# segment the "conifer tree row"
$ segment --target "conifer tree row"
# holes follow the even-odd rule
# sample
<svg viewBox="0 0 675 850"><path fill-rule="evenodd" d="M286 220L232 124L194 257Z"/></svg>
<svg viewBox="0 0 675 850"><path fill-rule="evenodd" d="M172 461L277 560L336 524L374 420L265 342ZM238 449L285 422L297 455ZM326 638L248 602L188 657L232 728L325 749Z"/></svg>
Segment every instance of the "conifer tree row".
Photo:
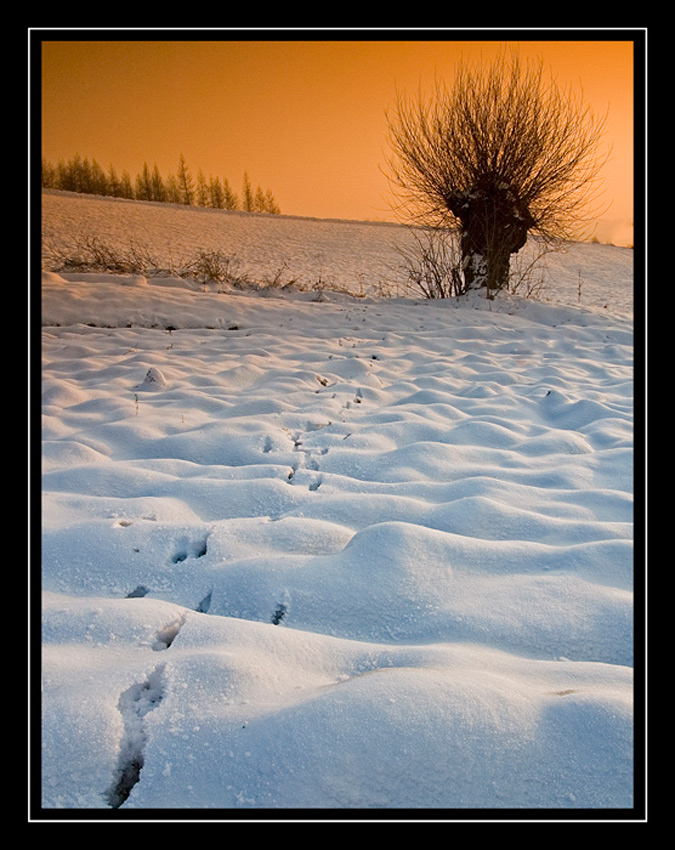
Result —
<svg viewBox="0 0 675 850"><path fill-rule="evenodd" d="M194 179L181 153L176 172L163 179L156 164L151 169L145 161L142 169L133 180L127 171L118 172L112 164L106 173L95 159L82 158L78 153L67 161L61 160L55 165L42 157L41 187L130 199L182 204L220 209L280 214L281 210L271 191L264 191L259 185L254 191L247 172L244 173L241 194L234 191L226 177L210 176L206 178L201 168Z"/></svg>

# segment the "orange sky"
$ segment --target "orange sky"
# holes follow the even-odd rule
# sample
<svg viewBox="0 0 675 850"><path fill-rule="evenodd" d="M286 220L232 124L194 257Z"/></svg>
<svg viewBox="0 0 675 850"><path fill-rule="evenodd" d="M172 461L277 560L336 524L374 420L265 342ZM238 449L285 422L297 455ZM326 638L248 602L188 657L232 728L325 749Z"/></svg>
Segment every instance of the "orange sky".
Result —
<svg viewBox="0 0 675 850"><path fill-rule="evenodd" d="M609 108L607 143L613 146L613 157L605 172L607 218L633 221L633 42L620 30L608 34L613 40L556 41L554 29L541 41L483 41L478 30L475 41L440 40L454 31L435 31L433 40L403 40L399 34L373 32L373 40L331 40L331 30L317 33L323 40L285 41L285 31L264 35L266 40L238 40L236 31L212 30L205 41L168 40L167 34L150 32L148 41L128 41L124 31L102 31L93 35L118 40L59 40L65 37L58 30L41 32L42 70L42 153L53 162L80 154L108 169L111 164L135 177L146 161L166 176L175 170L182 152L191 171L227 178L239 192L245 170L254 185L271 190L285 215L391 220L389 186L381 171L387 150L385 111L399 91L430 90L436 75L450 82L458 59L491 58L500 46L517 43L522 57L541 56L563 84L583 85L584 96L599 113Z"/></svg>

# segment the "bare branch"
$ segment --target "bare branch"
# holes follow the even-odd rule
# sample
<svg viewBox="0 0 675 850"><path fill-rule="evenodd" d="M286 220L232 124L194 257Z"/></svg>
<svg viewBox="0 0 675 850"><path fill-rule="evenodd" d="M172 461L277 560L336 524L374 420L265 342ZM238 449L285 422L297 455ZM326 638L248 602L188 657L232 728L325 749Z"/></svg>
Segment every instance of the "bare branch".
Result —
<svg viewBox="0 0 675 850"><path fill-rule="evenodd" d="M550 241L582 238L584 225L598 212L592 207L597 201L601 170L610 153L600 156L599 145L604 134L606 116L596 116L578 92L561 88L553 77L545 78L542 60L522 64L517 53L502 54L488 67L460 63L452 89L437 80L433 96L427 99L420 90L413 99L398 95L393 112L387 116L391 155L386 162L391 186L401 214L418 224L452 226L460 225L466 233L474 227L472 250L485 256L489 246L480 242L489 238L497 245L496 234L524 229ZM500 250L514 253L524 244L523 234L506 239Z"/></svg>

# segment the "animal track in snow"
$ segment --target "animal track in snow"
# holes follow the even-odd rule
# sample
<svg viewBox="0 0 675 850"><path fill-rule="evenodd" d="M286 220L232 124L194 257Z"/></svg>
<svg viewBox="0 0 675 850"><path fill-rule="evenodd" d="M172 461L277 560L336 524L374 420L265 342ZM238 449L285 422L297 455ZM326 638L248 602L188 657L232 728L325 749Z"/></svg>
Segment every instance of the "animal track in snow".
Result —
<svg viewBox="0 0 675 850"><path fill-rule="evenodd" d="M278 602L270 620L271 624L278 626L288 613L290 606L290 596L287 590L282 595L283 601Z"/></svg>
<svg viewBox="0 0 675 850"><path fill-rule="evenodd" d="M122 717L124 730L119 747L118 763L114 780L106 793L106 798L111 808L118 808L124 804L132 790L139 780L144 761L144 751L147 738L144 727L144 719L148 712L156 708L163 698L163 667L159 666L150 673L145 681L134 684L120 695L118 708Z"/></svg>
<svg viewBox="0 0 675 850"><path fill-rule="evenodd" d="M153 651L162 651L166 650L170 647L180 631L184 623L185 617L181 616L159 629L155 636L155 639L152 645Z"/></svg>
<svg viewBox="0 0 675 850"><path fill-rule="evenodd" d="M282 620L286 614L288 609L286 605L280 602L277 606L272 616L271 621L272 625L278 625Z"/></svg>
<svg viewBox="0 0 675 850"><path fill-rule="evenodd" d="M364 397L363 390L359 388L355 393L352 401L346 401L343 406L343 410L350 410L353 404L361 404Z"/></svg>
<svg viewBox="0 0 675 850"><path fill-rule="evenodd" d="M195 610L199 613L208 613L211 606L212 598L212 589L208 591L208 592L200 602Z"/></svg>
<svg viewBox="0 0 675 850"><path fill-rule="evenodd" d="M172 558L172 562L176 564L186 560L188 558L201 558L207 554L207 537L192 541L188 538L183 538L180 542Z"/></svg>
<svg viewBox="0 0 675 850"><path fill-rule="evenodd" d="M126 595L126 598L141 598L146 596L149 592L149 588L148 588L143 584L139 585Z"/></svg>
<svg viewBox="0 0 675 850"><path fill-rule="evenodd" d="M329 421L319 424L308 422L304 432L297 432L291 436L293 443L293 451L300 455L298 461L293 464L287 477L289 481L293 481L295 476L301 469L317 473L320 469L319 458L329 453L329 447L304 448L304 442L306 435L312 432L319 431L324 428L329 426L333 423ZM310 490L314 491L318 489L321 483L320 478L318 481L314 480L308 485Z"/></svg>

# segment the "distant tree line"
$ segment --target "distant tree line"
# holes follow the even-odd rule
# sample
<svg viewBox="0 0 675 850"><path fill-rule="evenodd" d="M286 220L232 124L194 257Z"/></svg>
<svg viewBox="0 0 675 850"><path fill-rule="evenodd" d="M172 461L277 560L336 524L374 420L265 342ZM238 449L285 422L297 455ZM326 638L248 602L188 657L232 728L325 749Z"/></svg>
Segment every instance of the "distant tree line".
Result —
<svg viewBox="0 0 675 850"><path fill-rule="evenodd" d="M112 164L106 173L95 159L90 160L77 154L67 161L61 160L55 165L43 158L41 178L42 187L91 194L138 200L173 203L220 209L280 214L281 210L270 190L265 191L259 186L254 190L247 173L244 173L242 189L240 193L235 192L226 178L209 176L208 181L200 169L194 179L181 153L175 174L170 174L164 179L155 164L151 170L146 161L141 171L133 179L127 171L118 172Z"/></svg>

